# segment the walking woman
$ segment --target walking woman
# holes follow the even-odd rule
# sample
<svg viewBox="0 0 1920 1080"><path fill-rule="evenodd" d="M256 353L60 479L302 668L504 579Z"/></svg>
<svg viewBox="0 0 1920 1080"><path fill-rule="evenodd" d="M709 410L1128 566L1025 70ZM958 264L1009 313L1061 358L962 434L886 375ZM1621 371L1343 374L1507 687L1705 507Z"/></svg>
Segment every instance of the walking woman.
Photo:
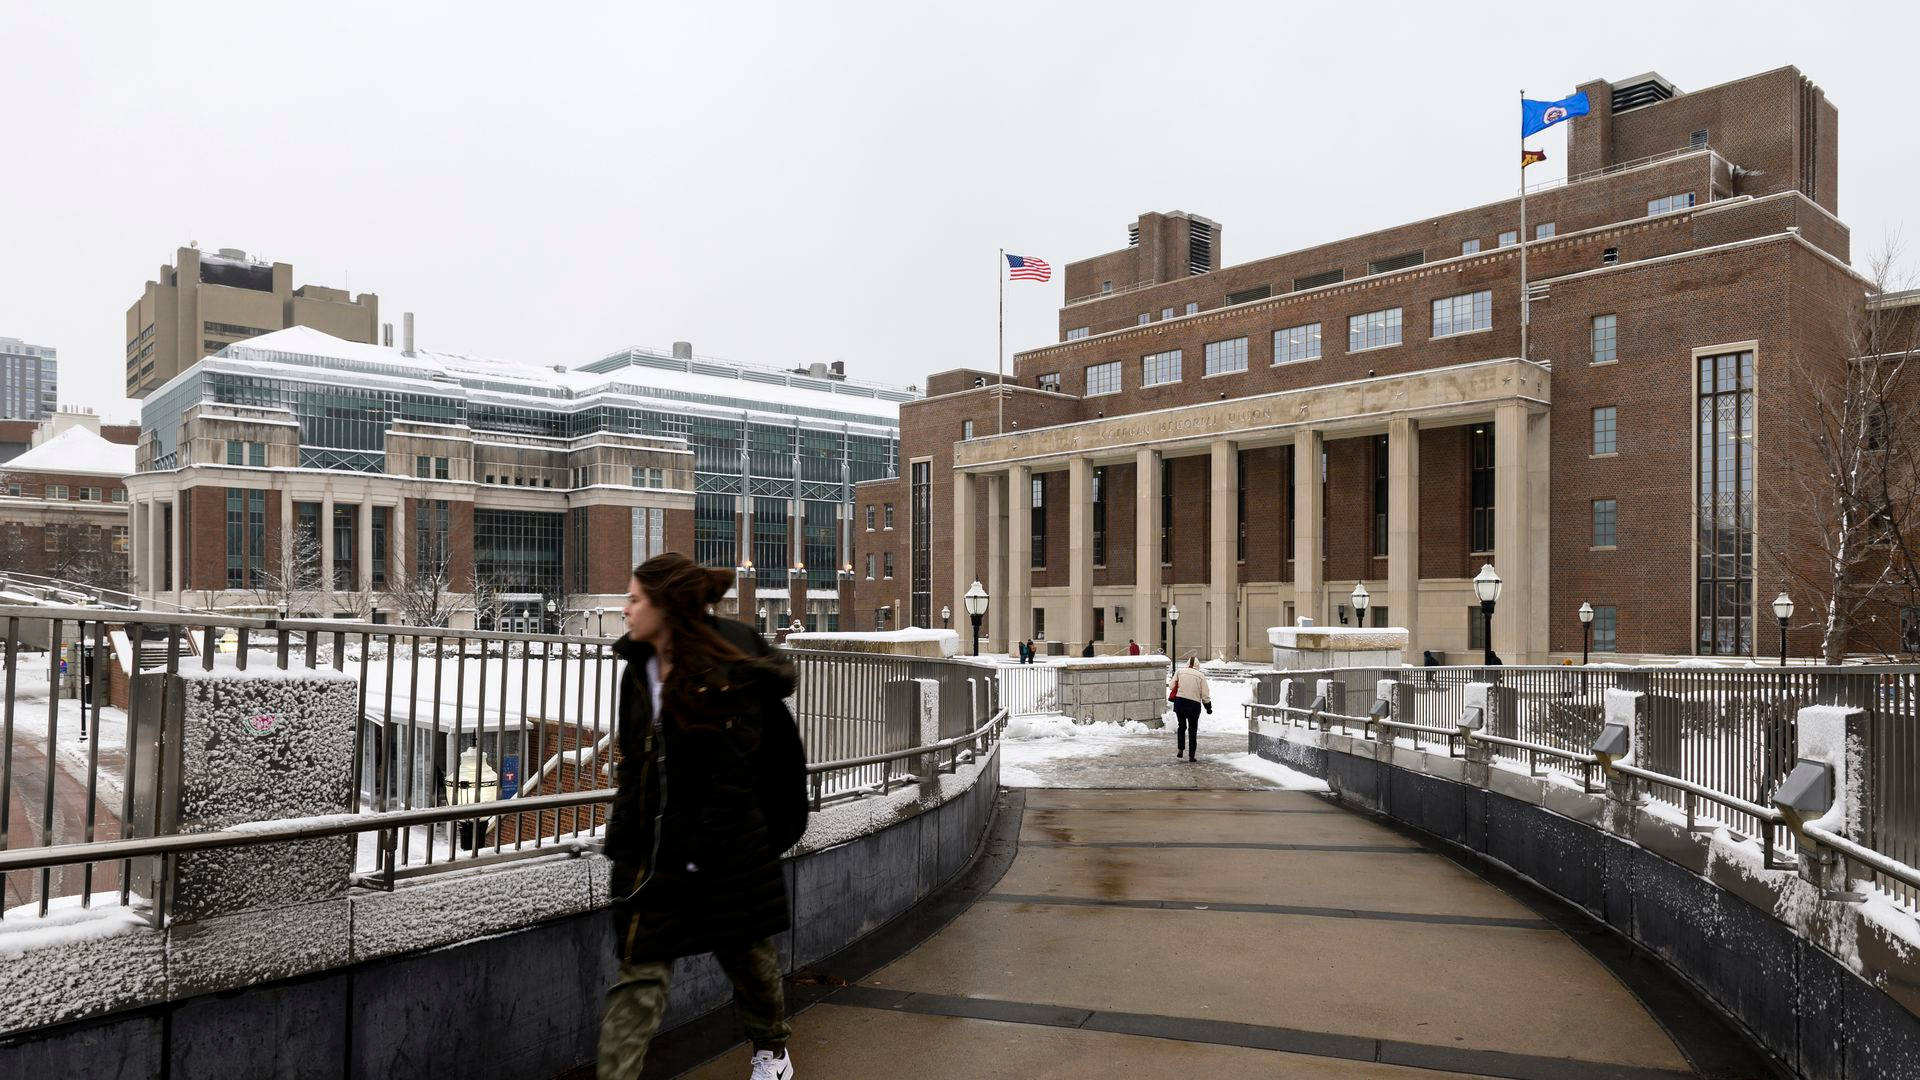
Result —
<svg viewBox="0 0 1920 1080"><path fill-rule="evenodd" d="M1197 659L1190 658L1188 666L1176 672L1169 694L1177 720L1176 760L1180 758L1183 750L1188 761L1196 760L1199 717L1203 708L1209 715L1212 710L1209 685L1197 666Z"/></svg>
<svg viewBox="0 0 1920 1080"><path fill-rule="evenodd" d="M675 958L712 951L734 987L736 1007L753 1047L751 1080L792 1080L782 976L773 936L789 928L790 916L780 857L804 833L808 809L803 746L784 699L795 687L794 672L751 627L708 614L732 584L733 572L700 567L686 556L670 552L648 560L633 571L624 612L628 632L613 650L627 662L620 693L618 789L604 847L611 860L618 977L608 994L598 1052L598 1080L636 1080L667 1005L669 975Z"/></svg>

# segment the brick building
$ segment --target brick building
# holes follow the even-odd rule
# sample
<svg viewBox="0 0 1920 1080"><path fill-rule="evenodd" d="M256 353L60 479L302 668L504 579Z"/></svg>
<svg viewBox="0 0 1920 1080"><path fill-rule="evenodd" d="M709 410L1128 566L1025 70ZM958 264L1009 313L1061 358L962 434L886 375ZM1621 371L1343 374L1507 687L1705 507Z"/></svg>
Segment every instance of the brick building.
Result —
<svg viewBox="0 0 1920 1080"><path fill-rule="evenodd" d="M299 325L220 348L146 398L135 473L129 479L132 578L138 594L192 607L524 630L600 631L623 600L633 565L668 549L752 571L757 557L771 574L750 573L721 607L726 615L771 606L768 622L796 618L830 630L839 616L852 481L893 468L898 403L911 392L847 382L832 371L787 372L637 349L567 370L352 342Z"/></svg>
<svg viewBox="0 0 1920 1080"><path fill-rule="evenodd" d="M0 446L26 445L0 464L0 571L24 572L106 590L125 590L129 538L127 494L123 478L132 470L137 429L126 425L103 425L95 413L65 410L40 423L13 421L0 422Z"/></svg>
<svg viewBox="0 0 1920 1080"><path fill-rule="evenodd" d="M1491 627L1493 648L1509 663L1580 653L1579 605L1592 604L1598 654L1770 654L1778 645L1767 604L1785 579L1776 554L1794 550L1784 486L1768 482L1793 446L1794 380L1845 355L1842 327L1866 295L1837 206L1837 112L1797 69L1785 68L1686 94L1657 76L1583 85L1594 112L1570 122L1570 179L1529 194L1525 243L1532 322L1522 353L1519 206L1515 197L1237 265L1221 265L1221 224L1183 212L1143 214L1119 249L1067 264L1058 343L1017 353L1004 390L990 372L935 375L924 400L902 406L901 476L859 486L862 518L891 504L896 528L857 532L855 606L862 621L932 625L975 578L989 587L991 646L1026 637L1117 650L1130 638L1165 647L1168 609L1178 604L1180 652L1265 658L1270 625L1352 622L1348 598L1358 582L1372 594L1368 623L1409 627L1413 652L1471 661L1484 639L1470 578L1491 562L1506 584ZM1795 630L1794 652L1811 651L1818 634ZM1006 430L996 430L997 395L1004 397Z"/></svg>

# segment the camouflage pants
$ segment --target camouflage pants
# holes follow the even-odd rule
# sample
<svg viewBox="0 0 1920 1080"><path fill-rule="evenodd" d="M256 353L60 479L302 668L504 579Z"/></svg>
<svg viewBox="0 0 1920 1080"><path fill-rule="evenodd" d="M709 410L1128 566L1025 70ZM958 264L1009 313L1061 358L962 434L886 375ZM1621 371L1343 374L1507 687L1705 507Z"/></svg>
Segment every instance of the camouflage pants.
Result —
<svg viewBox="0 0 1920 1080"><path fill-rule="evenodd" d="M638 1080L646 1054L666 1010L672 961L622 961L615 984L609 989L600 1037L597 1070L597 1080ZM782 1051L791 1033L785 1014L784 989L775 943L769 938L750 945L716 952L715 956L734 987L736 1009L755 1048Z"/></svg>

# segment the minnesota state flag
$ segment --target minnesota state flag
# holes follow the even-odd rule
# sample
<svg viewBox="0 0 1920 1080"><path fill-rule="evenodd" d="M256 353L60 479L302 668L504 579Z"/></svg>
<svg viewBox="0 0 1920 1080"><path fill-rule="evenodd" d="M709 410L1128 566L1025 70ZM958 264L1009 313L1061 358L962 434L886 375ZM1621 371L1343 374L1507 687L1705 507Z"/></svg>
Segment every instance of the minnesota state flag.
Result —
<svg viewBox="0 0 1920 1080"><path fill-rule="evenodd" d="M1584 92L1577 92L1572 96L1555 101L1522 100L1522 139L1574 116L1588 115L1590 111L1588 99Z"/></svg>

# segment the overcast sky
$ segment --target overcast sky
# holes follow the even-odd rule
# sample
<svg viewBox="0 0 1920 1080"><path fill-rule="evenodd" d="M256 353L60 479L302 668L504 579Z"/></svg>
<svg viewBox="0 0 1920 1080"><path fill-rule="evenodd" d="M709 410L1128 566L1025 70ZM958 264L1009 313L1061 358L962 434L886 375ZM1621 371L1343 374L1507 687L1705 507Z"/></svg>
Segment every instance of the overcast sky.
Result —
<svg viewBox="0 0 1920 1080"><path fill-rule="evenodd" d="M124 399L124 312L178 246L233 247L293 265L295 280L379 293L384 321L416 311L420 345L532 362L577 364L627 346L690 339L700 353L772 365L845 360L850 376L917 384L938 369L995 365L996 248L1063 263L1125 245L1124 227L1142 211L1184 209L1221 221L1228 265L1508 196L1516 188L1517 92L1557 98L1585 80L1659 71L1684 91L1796 63L1841 110L1839 206L1860 264L1909 215L1919 143L1908 76L1920 17L1904 5L1750 3L1724 9L1463 4L1138 2L913 4L266 3L37 4L0 0L7 92L0 172L0 333L59 348L62 402L133 416ZM1053 340L1062 287L1053 282L1008 286L1008 352ZM1532 179L1560 173L1564 127L1543 138L1551 160Z"/></svg>

